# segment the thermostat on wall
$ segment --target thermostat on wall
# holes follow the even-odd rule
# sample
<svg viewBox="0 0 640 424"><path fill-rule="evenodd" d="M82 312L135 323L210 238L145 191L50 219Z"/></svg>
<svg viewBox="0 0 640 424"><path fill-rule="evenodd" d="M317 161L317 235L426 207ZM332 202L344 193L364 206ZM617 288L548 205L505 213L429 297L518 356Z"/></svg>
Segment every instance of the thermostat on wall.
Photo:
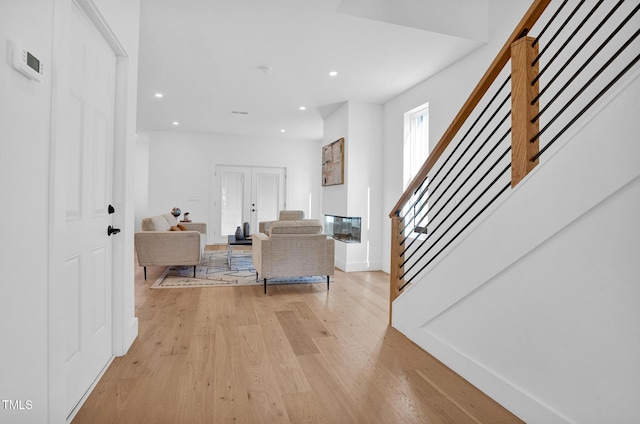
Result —
<svg viewBox="0 0 640 424"><path fill-rule="evenodd" d="M19 45L14 45L14 51L13 66L19 71L28 77L42 83L43 73L43 64L35 55L27 50L23 49Z"/></svg>

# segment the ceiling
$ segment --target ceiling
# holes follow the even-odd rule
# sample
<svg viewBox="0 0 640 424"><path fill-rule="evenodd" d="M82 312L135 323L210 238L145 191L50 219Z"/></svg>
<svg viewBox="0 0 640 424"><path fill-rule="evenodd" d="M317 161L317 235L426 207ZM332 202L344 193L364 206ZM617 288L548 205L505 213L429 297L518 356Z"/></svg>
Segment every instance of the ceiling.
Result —
<svg viewBox="0 0 640 424"><path fill-rule="evenodd" d="M298 140L322 140L322 120L344 101L384 103L474 50L487 40L487 0L278 0L141 0L141 14L138 101L138 131L162 130L215 133ZM329 76L330 71L338 72L337 76Z"/></svg>

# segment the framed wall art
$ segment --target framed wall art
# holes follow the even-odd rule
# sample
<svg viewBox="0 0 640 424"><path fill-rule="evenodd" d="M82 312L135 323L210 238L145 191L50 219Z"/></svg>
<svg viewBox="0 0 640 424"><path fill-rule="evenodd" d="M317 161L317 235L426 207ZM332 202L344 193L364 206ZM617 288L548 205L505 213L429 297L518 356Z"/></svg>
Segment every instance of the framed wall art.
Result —
<svg viewBox="0 0 640 424"><path fill-rule="evenodd" d="M344 184L344 137L334 142L322 147L322 185L325 186Z"/></svg>

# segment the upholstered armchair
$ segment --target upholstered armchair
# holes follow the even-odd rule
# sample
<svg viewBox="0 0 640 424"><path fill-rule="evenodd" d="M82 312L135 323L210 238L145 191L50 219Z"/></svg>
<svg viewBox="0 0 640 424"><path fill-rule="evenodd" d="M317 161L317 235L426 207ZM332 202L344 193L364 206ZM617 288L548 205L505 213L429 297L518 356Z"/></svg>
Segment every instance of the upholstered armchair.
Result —
<svg viewBox="0 0 640 424"><path fill-rule="evenodd" d="M264 292L267 292L267 278L309 276L327 276L327 289L329 289L329 276L334 274L334 240L322 233L323 225L317 220L286 220L272 222L266 234L262 233L254 234L252 247L253 263L256 270L256 279L262 278L264 282Z"/></svg>
<svg viewBox="0 0 640 424"><path fill-rule="evenodd" d="M178 222L171 213L142 219L142 231L134 233L134 241L139 265L144 267L144 276L146 281L146 266L193 266L195 275L196 265L200 264L206 241L207 223L192 223Z"/></svg>
<svg viewBox="0 0 640 424"><path fill-rule="evenodd" d="M304 218L304 211L298 210L284 210L279 212L279 217L278 221L301 220L305 219ZM277 221L264 221L259 223L259 233L266 233L269 228L270 224Z"/></svg>

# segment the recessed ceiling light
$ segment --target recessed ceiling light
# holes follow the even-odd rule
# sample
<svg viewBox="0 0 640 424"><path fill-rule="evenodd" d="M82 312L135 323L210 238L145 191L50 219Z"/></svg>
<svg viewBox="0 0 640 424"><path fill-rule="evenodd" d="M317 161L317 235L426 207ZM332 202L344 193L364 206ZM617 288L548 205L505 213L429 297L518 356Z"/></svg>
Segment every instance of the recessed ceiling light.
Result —
<svg viewBox="0 0 640 424"><path fill-rule="evenodd" d="M281 129L280 131L281 133L285 133L287 131L285 129Z"/></svg>
<svg viewBox="0 0 640 424"><path fill-rule="evenodd" d="M158 98L163 98L164 95L161 93L155 93L155 97Z"/></svg>
<svg viewBox="0 0 640 424"><path fill-rule="evenodd" d="M179 124L179 122L175 121L172 123L174 126L178 126Z"/></svg>
<svg viewBox="0 0 640 424"><path fill-rule="evenodd" d="M303 111L307 109L306 108L305 106L301 106L300 105L299 110Z"/></svg>
<svg viewBox="0 0 640 424"><path fill-rule="evenodd" d="M330 71L329 74L331 76L336 76L338 75L337 71Z"/></svg>

